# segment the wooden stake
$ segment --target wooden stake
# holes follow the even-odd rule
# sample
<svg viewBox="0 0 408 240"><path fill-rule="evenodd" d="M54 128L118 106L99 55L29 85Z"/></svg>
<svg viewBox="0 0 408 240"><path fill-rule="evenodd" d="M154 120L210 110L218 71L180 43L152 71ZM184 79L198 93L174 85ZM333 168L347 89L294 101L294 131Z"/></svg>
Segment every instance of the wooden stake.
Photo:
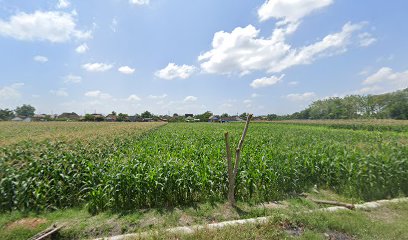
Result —
<svg viewBox="0 0 408 240"><path fill-rule="evenodd" d="M233 167L231 153L229 139L229 134L227 131L225 134L225 140L227 157L228 169L228 183L229 185L228 189L230 189L232 188L231 184L232 184L233 171ZM228 192L228 201L230 202L234 202L234 196L233 192L232 195L229 190Z"/></svg>
<svg viewBox="0 0 408 240"><path fill-rule="evenodd" d="M236 147L235 158L235 163L233 167L232 165L232 161L229 149L230 148L229 146L228 133L225 134L226 140L226 146L228 141L227 151L228 169L228 178L229 182L228 195L228 200L231 205L235 205L235 187L236 177L238 173L239 164L241 151L243 147L244 140L246 136L248 128L250 121L252 118L253 114L249 114L247 117L246 123L240 140L237 149ZM229 158L228 160L228 156L229 154Z"/></svg>

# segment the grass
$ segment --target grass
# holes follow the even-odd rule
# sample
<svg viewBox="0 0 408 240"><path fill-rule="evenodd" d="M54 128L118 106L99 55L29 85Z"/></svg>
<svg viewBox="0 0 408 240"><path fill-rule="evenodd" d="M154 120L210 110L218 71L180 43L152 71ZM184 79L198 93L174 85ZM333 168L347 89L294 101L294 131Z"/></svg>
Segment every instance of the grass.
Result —
<svg viewBox="0 0 408 240"><path fill-rule="evenodd" d="M361 210L351 211L341 211L332 213L324 212L305 213L305 211L317 209L323 207L302 198L293 198L278 203L258 204L238 203L237 208L233 208L225 203L206 203L188 207L178 208L165 208L147 209L121 213L104 212L97 215L91 215L84 209L76 209L62 210L39 214L24 214L16 212L5 214L0 214L0 239L25 239L55 223L63 223L67 226L61 230L58 239L89 239L138 232L153 231L159 232L149 237L156 239L327 239L327 234L335 239L408 239L408 221L408 203L388 204L377 209L366 211ZM230 227L220 230L202 230L192 235L174 234L164 233L164 229L179 226L188 226L233 220L251 218L271 215L270 223L263 225L250 224L242 226ZM319 192L309 192L316 198L338 200L349 200L328 190L319 190ZM10 227L24 219L41 219L47 221L34 227L26 223L17 227Z"/></svg>

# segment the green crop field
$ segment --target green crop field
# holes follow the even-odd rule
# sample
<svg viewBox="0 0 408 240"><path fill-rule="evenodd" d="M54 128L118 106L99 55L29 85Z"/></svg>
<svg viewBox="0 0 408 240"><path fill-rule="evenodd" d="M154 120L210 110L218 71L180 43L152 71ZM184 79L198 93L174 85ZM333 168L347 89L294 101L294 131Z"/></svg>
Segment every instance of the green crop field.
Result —
<svg viewBox="0 0 408 240"><path fill-rule="evenodd" d="M177 123L173 124L133 123L60 123L22 124L0 123L1 130L0 163L0 209L4 211L16 210L25 211L39 211L84 206L92 213L108 210L119 211L153 207L188 205L199 202L216 201L225 201L227 193L227 170L225 156L224 132L229 131L232 136L231 143L237 144L244 124ZM368 130L337 129L322 125L282 124L269 123L251 123L243 149L237 181L236 197L238 201L261 202L280 199L306 191L314 186L330 189L358 200L369 200L408 195L408 132L382 129L382 131Z"/></svg>

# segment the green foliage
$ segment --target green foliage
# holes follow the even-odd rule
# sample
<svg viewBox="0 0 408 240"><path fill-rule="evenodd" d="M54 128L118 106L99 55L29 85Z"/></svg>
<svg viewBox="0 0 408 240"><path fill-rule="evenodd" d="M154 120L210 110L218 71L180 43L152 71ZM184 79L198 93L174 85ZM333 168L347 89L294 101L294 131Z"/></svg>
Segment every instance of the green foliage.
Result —
<svg viewBox="0 0 408 240"><path fill-rule="evenodd" d="M23 104L23 106L19 107L18 106L15 110L16 115L26 117L30 117L34 116L35 110L35 108L33 106L29 105Z"/></svg>
<svg viewBox="0 0 408 240"><path fill-rule="evenodd" d="M143 118L153 118L154 115L148 111L146 111L142 113L141 116Z"/></svg>
<svg viewBox="0 0 408 240"><path fill-rule="evenodd" d="M243 124L169 124L141 138L133 133L96 141L86 145L79 141L67 143L62 141L24 142L0 149L0 210L33 210L38 211L76 206L86 204L91 213L107 210L121 211L138 208L186 205L198 202L225 200L227 192L227 176L223 133L228 130L233 138L231 142L239 138ZM281 199L290 194L302 192L315 185L327 187L350 196L367 200L408 194L408 157L407 135L390 133L342 130L310 126L253 123L250 128L242 154L242 159L237 180L236 196L238 200L260 202Z"/></svg>
<svg viewBox="0 0 408 240"><path fill-rule="evenodd" d="M129 121L129 119L128 114L119 113L116 120L119 122Z"/></svg>
<svg viewBox="0 0 408 240"><path fill-rule="evenodd" d="M94 115L90 114L86 114L84 118L85 121L95 121L95 119Z"/></svg>
<svg viewBox="0 0 408 240"><path fill-rule="evenodd" d="M13 111L6 108L7 109L0 109L0 120L7 121L7 120L11 120L15 116Z"/></svg>
<svg viewBox="0 0 408 240"><path fill-rule="evenodd" d="M342 98L334 97L322 100L318 100L312 103L309 107L302 111L295 113L287 117L294 119L346 119L369 118L377 118L408 119L408 87L407 89L390 93L379 95L371 95L365 96L353 95Z"/></svg>
<svg viewBox="0 0 408 240"><path fill-rule="evenodd" d="M213 115L213 113L209 111L204 112L206 113L200 114L195 116L195 118L200 119L200 122L208 122L209 118Z"/></svg>

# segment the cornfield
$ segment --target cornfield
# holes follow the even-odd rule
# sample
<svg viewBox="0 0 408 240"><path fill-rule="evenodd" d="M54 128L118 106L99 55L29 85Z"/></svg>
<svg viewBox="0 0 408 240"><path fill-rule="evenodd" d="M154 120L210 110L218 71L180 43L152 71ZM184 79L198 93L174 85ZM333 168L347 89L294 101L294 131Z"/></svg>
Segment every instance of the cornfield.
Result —
<svg viewBox="0 0 408 240"><path fill-rule="evenodd" d="M225 201L227 197L228 176L225 157L224 132L229 131L232 137L231 142L236 144L243 128L242 124L179 123L165 125L160 128L156 125L115 134L110 137L94 137L92 141L70 140L47 139L39 141L23 141L3 146L0 150L0 210L40 211L86 205L91 214L106 210L121 211L142 208L185 205L208 201ZM237 178L236 199L240 201L261 202L280 199L308 190L315 185L363 200L368 200L408 195L408 136L405 132L379 131L356 131L345 129L335 129L327 127L293 124L251 123L241 157L240 169ZM93 135L103 134L101 130Z"/></svg>

